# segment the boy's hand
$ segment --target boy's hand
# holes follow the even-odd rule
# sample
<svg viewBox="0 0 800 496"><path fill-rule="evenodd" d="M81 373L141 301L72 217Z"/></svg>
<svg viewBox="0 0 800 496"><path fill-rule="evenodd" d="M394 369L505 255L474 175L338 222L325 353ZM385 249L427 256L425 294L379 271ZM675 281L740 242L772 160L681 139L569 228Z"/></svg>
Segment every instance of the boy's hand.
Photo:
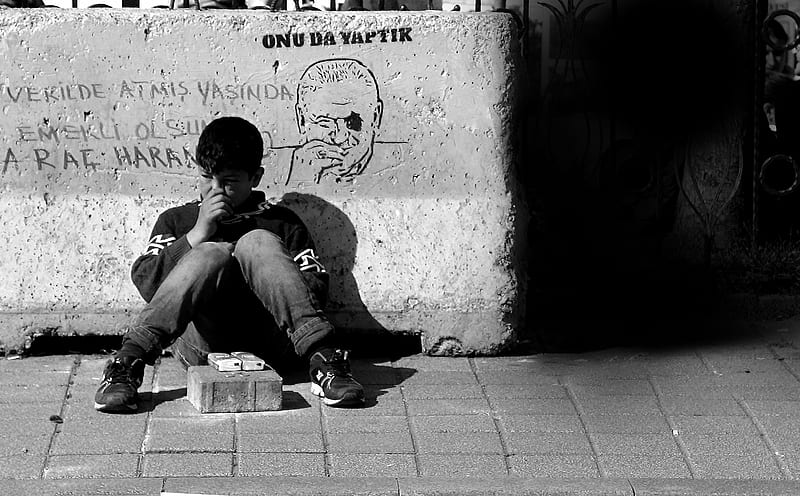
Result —
<svg viewBox="0 0 800 496"><path fill-rule="evenodd" d="M212 179L212 184L211 188L202 200L197 220L194 227L187 234L187 240L192 247L202 242L207 241L216 233L219 221L233 214L233 209L230 200L218 183L216 179Z"/></svg>

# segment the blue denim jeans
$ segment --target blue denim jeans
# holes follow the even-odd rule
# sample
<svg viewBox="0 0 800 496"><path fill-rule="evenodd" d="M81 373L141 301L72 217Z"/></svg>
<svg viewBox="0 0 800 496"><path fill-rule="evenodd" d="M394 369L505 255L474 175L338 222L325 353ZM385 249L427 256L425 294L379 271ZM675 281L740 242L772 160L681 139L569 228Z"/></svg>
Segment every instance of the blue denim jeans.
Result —
<svg viewBox="0 0 800 496"><path fill-rule="evenodd" d="M164 349L174 344L173 350L186 366L205 364L207 353L212 352L249 351L257 354L275 366L296 361L298 356L303 356L314 343L333 334L333 329L314 295L307 286L299 269L278 236L266 230L254 230L241 237L236 243L204 242L190 250L171 271L123 338L123 350L127 341L134 343L146 351L145 362L152 364Z"/></svg>

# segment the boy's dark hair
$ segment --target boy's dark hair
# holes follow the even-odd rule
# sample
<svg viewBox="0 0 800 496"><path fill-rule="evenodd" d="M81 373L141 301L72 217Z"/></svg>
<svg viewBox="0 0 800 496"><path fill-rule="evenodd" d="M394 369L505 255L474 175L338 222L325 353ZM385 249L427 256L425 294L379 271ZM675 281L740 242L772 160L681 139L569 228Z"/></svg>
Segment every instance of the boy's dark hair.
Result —
<svg viewBox="0 0 800 496"><path fill-rule="evenodd" d="M261 164L263 152L263 140L259 131L253 124L246 120L238 117L220 117L208 124L202 132L197 145L196 154L197 163L203 171L213 174L226 170L244 170L251 177Z"/></svg>

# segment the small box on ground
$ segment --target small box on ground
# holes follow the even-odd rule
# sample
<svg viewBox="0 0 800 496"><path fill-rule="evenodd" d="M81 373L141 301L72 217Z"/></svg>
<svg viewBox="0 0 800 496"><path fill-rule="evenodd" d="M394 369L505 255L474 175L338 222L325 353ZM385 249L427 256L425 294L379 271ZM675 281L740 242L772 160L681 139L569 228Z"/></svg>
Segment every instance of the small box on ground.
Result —
<svg viewBox="0 0 800 496"><path fill-rule="evenodd" d="M241 369L245 371L251 371L262 370L266 368L266 364L264 360L253 354L248 352L232 352L231 354L232 356L241 360Z"/></svg>
<svg viewBox="0 0 800 496"><path fill-rule="evenodd" d="M242 370L242 360L228 353L208 353L207 360L208 364L219 371L235 371Z"/></svg>
<svg viewBox="0 0 800 496"><path fill-rule="evenodd" d="M224 413L269 411L280 410L282 406L282 379L272 368L256 371L232 371L226 372L217 370L211 366L193 366L188 368L187 381L187 396L192 405L202 413Z"/></svg>

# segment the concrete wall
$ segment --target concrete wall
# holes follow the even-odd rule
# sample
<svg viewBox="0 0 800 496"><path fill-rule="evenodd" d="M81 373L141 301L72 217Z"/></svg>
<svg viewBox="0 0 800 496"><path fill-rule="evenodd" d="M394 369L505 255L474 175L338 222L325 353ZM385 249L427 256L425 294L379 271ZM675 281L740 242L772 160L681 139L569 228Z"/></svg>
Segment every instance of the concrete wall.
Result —
<svg viewBox="0 0 800 496"><path fill-rule="evenodd" d="M144 304L129 279L130 263L144 251L155 216L166 207L197 198L193 152L203 124L222 114L247 117L261 129L268 149L263 160L267 172L261 186L270 197L281 197L307 221L332 278L330 314L344 328L422 334L425 348L432 353L492 353L511 342L520 312L517 258L522 254L518 239L511 139L518 48L512 17L502 14L413 13L271 14L260 12L67 11L6 11L0 12L0 211L4 212L0 241L5 255L0 261L0 338L7 349L19 348L29 335L47 330L61 334L116 333ZM298 80L309 67L321 61L340 67L355 59L375 81L377 95L367 88L349 90L368 111L354 139L362 143L363 159L338 170L309 151L312 133L296 112Z"/></svg>

